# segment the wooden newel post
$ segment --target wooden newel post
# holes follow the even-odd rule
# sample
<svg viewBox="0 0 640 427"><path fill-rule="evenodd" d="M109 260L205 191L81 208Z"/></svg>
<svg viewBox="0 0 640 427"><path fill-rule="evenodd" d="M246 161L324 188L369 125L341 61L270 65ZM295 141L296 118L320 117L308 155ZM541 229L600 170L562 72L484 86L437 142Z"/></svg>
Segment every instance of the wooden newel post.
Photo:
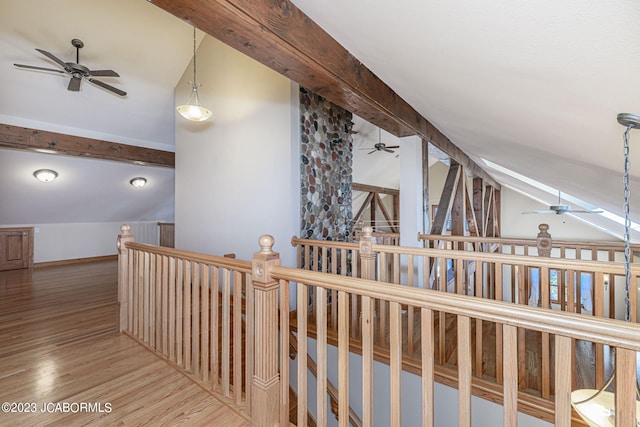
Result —
<svg viewBox="0 0 640 427"><path fill-rule="evenodd" d="M118 313L117 328L119 332L121 332L128 328L127 320L128 304L128 289L131 284L129 280L129 260L128 251L126 244L134 241L134 236L130 234L130 226L125 224L120 227L121 232L118 236L117 242L118 258Z"/></svg>
<svg viewBox="0 0 640 427"><path fill-rule="evenodd" d="M552 246L552 240L551 236L548 232L549 228L549 224L538 224L539 232L536 241L537 245L538 255L544 257L550 257Z"/></svg>
<svg viewBox="0 0 640 427"><path fill-rule="evenodd" d="M372 250L373 238L372 234L373 230L369 225L362 228L362 234L358 240L361 263L361 278L372 280L376 280L375 273L376 253Z"/></svg>
<svg viewBox="0 0 640 427"><path fill-rule="evenodd" d="M255 368L252 385L252 426L272 427L279 423L280 394L280 379L278 371L279 364L278 327L279 286L278 281L272 278L270 272L271 268L280 265L279 254L272 250L274 242L273 236L267 235L262 235L259 240L261 251L254 254L252 268L255 299L254 370Z"/></svg>

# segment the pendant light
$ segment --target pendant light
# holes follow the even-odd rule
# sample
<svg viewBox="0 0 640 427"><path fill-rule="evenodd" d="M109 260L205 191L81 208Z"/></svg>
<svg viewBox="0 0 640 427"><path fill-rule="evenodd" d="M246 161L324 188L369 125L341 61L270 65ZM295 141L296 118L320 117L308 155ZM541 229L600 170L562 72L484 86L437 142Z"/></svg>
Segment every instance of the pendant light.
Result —
<svg viewBox="0 0 640 427"><path fill-rule="evenodd" d="M617 117L618 122L626 128L623 139L624 169L623 179L624 191L624 235L625 251L624 255L625 277L625 321L630 322L632 317L630 299L635 297L635 286L631 282L631 272L630 229L631 225L630 212L629 165L629 134L632 129L640 129L640 115L626 113L620 113ZM615 378L615 371L600 389L581 389L571 392L571 405L582 418L591 426L615 425L615 394L606 390ZM636 414L640 414L640 401L636 400ZM640 399L640 389L636 388L636 397Z"/></svg>
<svg viewBox="0 0 640 427"><path fill-rule="evenodd" d="M186 103L177 107L177 110L181 116L190 121L204 121L211 117L212 113L209 109L203 106L200 102L197 89L199 88L196 79L196 28L193 26L193 71L192 92Z"/></svg>

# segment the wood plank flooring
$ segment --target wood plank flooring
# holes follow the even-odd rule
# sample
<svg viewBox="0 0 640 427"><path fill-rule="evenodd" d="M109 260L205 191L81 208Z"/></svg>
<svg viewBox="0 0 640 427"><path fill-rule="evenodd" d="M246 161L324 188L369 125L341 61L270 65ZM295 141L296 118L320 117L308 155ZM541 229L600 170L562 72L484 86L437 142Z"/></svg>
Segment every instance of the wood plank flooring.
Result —
<svg viewBox="0 0 640 427"><path fill-rule="evenodd" d="M0 426L64 426L97 425L137 426L141 425L248 426L249 421L130 338L115 331L116 315L117 270L115 262L102 262L93 264L0 272L0 402L16 402L12 409L35 408L35 412L23 413L0 411Z"/></svg>

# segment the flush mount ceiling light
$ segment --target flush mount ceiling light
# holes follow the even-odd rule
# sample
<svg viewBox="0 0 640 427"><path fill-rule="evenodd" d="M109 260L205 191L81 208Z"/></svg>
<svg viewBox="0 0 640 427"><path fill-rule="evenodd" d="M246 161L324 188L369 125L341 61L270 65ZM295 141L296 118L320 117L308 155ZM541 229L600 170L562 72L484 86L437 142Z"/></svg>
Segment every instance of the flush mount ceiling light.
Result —
<svg viewBox="0 0 640 427"><path fill-rule="evenodd" d="M142 177L136 177L132 179L131 178L130 183L131 185L137 188L140 188L146 185L147 181L146 178Z"/></svg>
<svg viewBox="0 0 640 427"><path fill-rule="evenodd" d="M204 121L211 117L212 113L209 109L201 105L198 94L198 85L196 79L196 28L193 26L193 71L192 92L186 103L177 107L177 110L181 116L190 121Z"/></svg>
<svg viewBox="0 0 640 427"><path fill-rule="evenodd" d="M57 178L58 174L56 171L48 169L39 169L41 170L37 170L33 173L34 177L40 181L45 183L54 181Z"/></svg>

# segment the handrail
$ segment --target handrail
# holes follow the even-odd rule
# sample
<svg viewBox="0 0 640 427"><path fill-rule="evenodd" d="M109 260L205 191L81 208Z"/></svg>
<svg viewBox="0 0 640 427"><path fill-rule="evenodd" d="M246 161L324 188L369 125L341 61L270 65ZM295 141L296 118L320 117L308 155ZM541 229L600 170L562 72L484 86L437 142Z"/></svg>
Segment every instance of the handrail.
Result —
<svg viewBox="0 0 640 427"><path fill-rule="evenodd" d="M550 268L580 270L581 268L589 271L622 274L625 274L624 264L611 261L580 260L559 258L545 258L520 255L502 254L479 252L473 252L457 250L402 247L373 244L372 250L390 254L422 256L455 259L471 259L484 262L502 262L506 264L522 265L536 267L543 265ZM631 270L632 274L640 275L640 266L632 265Z"/></svg>
<svg viewBox="0 0 640 427"><path fill-rule="evenodd" d="M421 288L413 288L394 284L284 267L273 267L271 271L273 276L281 280L304 283L308 285L365 296L377 299L396 302L405 305L424 307L453 314L471 317L492 322L496 322L529 329L533 327L538 331L627 348L636 351L640 351L640 324L626 322L605 318L587 317L565 312L547 310L542 308L516 305L509 303L440 292Z"/></svg>
<svg viewBox="0 0 640 427"><path fill-rule="evenodd" d="M230 269L245 273L251 273L251 261L238 260L234 258L210 255L189 251L170 248L135 242L126 242L126 248L135 250L139 250L153 254L166 256L170 257L188 259L195 262L214 265L221 267Z"/></svg>
<svg viewBox="0 0 640 427"><path fill-rule="evenodd" d="M518 404L518 372L521 362L518 343L519 330L529 330L555 337L555 425L568 427L571 423L571 384L573 340L582 340L610 346L615 350L616 360L621 359L621 366L616 365L616 406L616 426L628 425L635 416L635 394L626 392L635 386L635 355L640 349L640 325L616 320L587 317L574 314L422 289L343 276L278 266L270 268L270 277L280 281L282 293L292 282L297 283L298 293L307 294L310 287L321 296L333 291L338 293L338 369L340 373L339 413L345 417L349 400L348 391L349 315L349 298L355 296L362 299L362 323L369 325L374 318L373 304L389 304L390 347L389 368L391 372L391 425L401 425L400 371L403 357L400 347L403 334L401 308L405 306L419 308L422 316L421 340L422 354L423 425L433 425L434 313L438 312L456 316L457 321L458 418L461 425L470 425L472 377L472 322L477 320L495 324L502 333L499 340L503 343L500 354L500 364L504 374L503 381L504 425L513 425L517 416ZM363 379L363 403L365 423L371 423L372 384L369 378L372 360L373 331L368 327L362 329ZM307 336L307 309L299 304L297 319L300 339ZM297 304L305 301L304 296Z"/></svg>
<svg viewBox="0 0 640 427"><path fill-rule="evenodd" d="M328 248L351 249L358 249L358 243L321 240L312 239L308 239L300 238L295 236L291 238L291 246L296 247L302 245L317 245L322 246Z"/></svg>
<svg viewBox="0 0 640 427"><path fill-rule="evenodd" d="M536 239L518 238L492 237L465 236L447 235L441 235L419 234L418 241L442 241L474 243L487 243L507 245L513 245L530 246L535 247L537 242ZM612 241L610 242L598 242L574 240L557 240L555 238L552 242L552 248L566 248L579 247L586 250L590 249L605 250L624 250L624 243ZM631 245L632 251L640 251L640 245Z"/></svg>
<svg viewBox="0 0 640 427"><path fill-rule="evenodd" d="M331 381L327 379L327 392L331 400L331 407L337 407L339 394L338 390ZM355 411L349 406L349 421L353 427L362 427L362 422ZM307 365L310 372L317 378L317 365L311 356L307 352ZM298 354L297 340L294 334L290 330L289 334L290 346L294 353Z"/></svg>

